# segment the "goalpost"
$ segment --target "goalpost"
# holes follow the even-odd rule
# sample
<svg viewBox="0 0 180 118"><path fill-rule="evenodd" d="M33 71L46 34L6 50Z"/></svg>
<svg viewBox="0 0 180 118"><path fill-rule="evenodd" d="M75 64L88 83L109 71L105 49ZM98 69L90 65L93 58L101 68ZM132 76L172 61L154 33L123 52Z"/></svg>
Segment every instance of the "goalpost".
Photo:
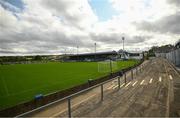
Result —
<svg viewBox="0 0 180 118"><path fill-rule="evenodd" d="M108 60L109 61L104 61L98 62L98 72L102 73L107 72L111 72L111 68L112 66L112 71L114 71L118 69L117 64L117 62L116 61L112 61Z"/></svg>

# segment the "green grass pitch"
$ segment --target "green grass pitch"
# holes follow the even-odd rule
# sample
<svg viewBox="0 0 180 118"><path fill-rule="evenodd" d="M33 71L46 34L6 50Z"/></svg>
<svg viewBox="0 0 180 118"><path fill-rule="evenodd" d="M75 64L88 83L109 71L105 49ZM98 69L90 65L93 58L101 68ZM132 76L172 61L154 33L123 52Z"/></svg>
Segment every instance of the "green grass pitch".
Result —
<svg viewBox="0 0 180 118"><path fill-rule="evenodd" d="M46 95L56 91L63 90L83 83L87 82L88 79L96 79L99 77L107 75L110 72L98 72L98 63L94 62L47 62L49 63L39 64L26 64L4 65L0 65L0 109L2 109L10 107L18 104L24 102L34 99L34 95L41 94ZM117 64L118 70L131 66L138 63L139 62L132 60L128 60L130 61L121 61L117 62Z"/></svg>

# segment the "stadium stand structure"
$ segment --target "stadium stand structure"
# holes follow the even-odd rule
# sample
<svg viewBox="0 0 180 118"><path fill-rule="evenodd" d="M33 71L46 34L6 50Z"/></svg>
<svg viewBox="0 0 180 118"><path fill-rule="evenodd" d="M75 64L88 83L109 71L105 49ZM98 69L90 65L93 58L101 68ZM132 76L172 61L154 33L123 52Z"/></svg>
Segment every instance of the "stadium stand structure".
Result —
<svg viewBox="0 0 180 118"><path fill-rule="evenodd" d="M134 53L135 52L129 52L121 50L117 51L119 52L113 51L104 52L88 53L81 54L71 55L67 55L64 59L64 61L88 61L86 62L90 61L88 62L93 61L98 61L113 60L120 60L135 59L141 59L143 58L142 53L138 52Z"/></svg>
<svg viewBox="0 0 180 118"><path fill-rule="evenodd" d="M111 51L107 52L102 52L92 53L88 53L73 55L69 55L66 61L101 61L105 60L112 59L116 58L117 54L117 52L115 51Z"/></svg>

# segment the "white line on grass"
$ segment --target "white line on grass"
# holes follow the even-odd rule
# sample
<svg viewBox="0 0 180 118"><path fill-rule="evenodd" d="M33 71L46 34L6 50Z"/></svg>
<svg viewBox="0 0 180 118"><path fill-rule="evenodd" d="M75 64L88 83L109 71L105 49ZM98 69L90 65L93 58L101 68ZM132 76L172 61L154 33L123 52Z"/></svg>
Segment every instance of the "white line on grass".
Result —
<svg viewBox="0 0 180 118"><path fill-rule="evenodd" d="M9 92L5 81L3 78L1 78L4 88L6 92L7 96L9 96Z"/></svg>

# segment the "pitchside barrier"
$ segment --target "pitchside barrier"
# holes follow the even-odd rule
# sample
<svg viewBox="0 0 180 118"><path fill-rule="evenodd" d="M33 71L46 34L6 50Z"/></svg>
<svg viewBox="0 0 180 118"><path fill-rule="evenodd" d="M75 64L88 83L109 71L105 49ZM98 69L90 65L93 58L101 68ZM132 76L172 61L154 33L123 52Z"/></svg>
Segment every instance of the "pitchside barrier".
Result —
<svg viewBox="0 0 180 118"><path fill-rule="evenodd" d="M116 79L118 79L118 88L120 88L120 78L124 73L125 84L126 82L126 72L131 70L131 76L133 79L133 70L137 72L142 71L142 67L146 65L141 65L143 61L143 59L140 63L132 67L130 67L114 73L109 73L111 74L95 80L91 80L89 84L87 81L87 83L71 88L66 90L53 93L43 97L42 99L34 100L33 100L29 102L20 104L14 107L10 108L0 111L0 117L15 117L13 116L20 117L25 117L29 116L34 113L44 110L44 109L56 104L64 100L67 100L68 106L68 117L71 117L71 100L76 96L86 92L95 88L100 87L101 93L101 98L99 99L103 100L104 93L103 86L105 84ZM139 66L140 65L142 66Z"/></svg>

